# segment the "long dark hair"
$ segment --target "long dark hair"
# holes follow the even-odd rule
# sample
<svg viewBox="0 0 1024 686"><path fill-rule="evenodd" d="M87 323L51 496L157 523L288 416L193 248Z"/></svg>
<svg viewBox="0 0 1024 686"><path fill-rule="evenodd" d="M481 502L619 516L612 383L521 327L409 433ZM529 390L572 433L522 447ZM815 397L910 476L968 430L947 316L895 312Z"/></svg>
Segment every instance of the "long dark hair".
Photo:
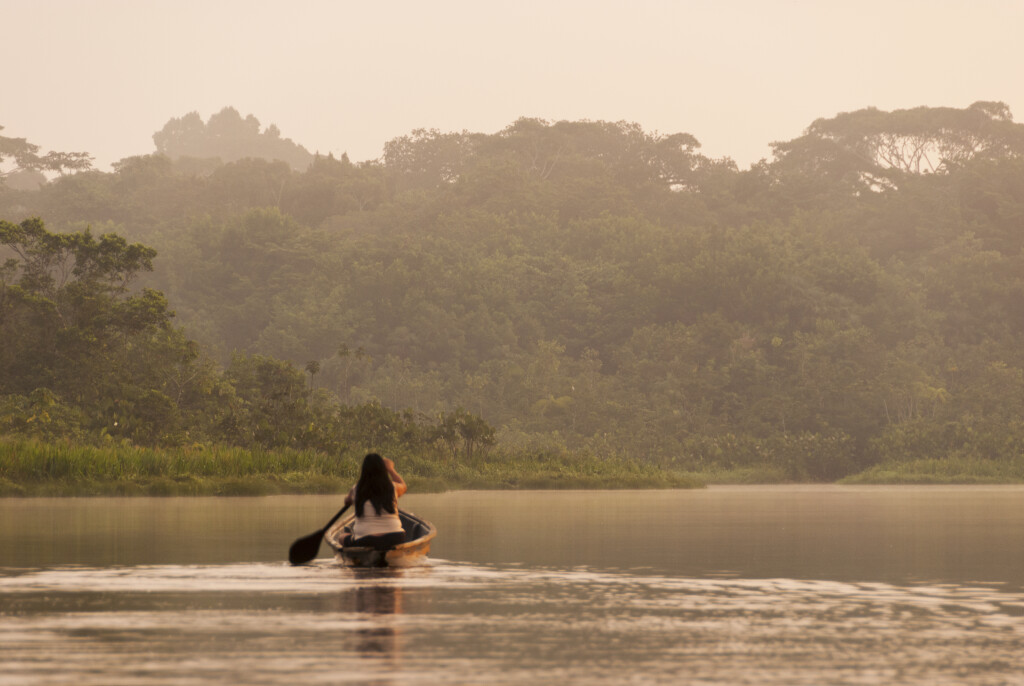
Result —
<svg viewBox="0 0 1024 686"><path fill-rule="evenodd" d="M373 504L378 513L396 513L395 505L396 491L382 457L374 452L365 456L362 466L359 480L356 485L355 508L357 517L363 517L364 503L368 500Z"/></svg>

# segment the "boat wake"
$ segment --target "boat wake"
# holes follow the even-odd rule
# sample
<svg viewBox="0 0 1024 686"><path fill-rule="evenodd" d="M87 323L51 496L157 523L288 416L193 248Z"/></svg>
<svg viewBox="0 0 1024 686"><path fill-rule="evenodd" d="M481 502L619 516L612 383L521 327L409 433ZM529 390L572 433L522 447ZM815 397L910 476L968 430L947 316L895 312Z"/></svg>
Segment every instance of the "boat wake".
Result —
<svg viewBox="0 0 1024 686"><path fill-rule="evenodd" d="M820 602L833 597L849 604L896 604L921 610L955 607L976 612L999 611L1024 615L1024 594L1008 592L996 584L927 584L900 586L882 583L858 583L823 580L711 578L687 578L585 569L553 569L479 565L427 558L418 566L390 569L352 569L325 558L297 568L283 563L245 563L221 565L162 565L98 568L67 566L34 570L0 569L0 594L49 593L187 593L192 592L306 594L333 593L372 585L413 590L502 588L505 598L524 588L533 594L537 585L550 589L587 589L587 596L613 596L616 602L646 594L669 597L677 607L689 597L703 608L739 600L748 611L810 598Z"/></svg>

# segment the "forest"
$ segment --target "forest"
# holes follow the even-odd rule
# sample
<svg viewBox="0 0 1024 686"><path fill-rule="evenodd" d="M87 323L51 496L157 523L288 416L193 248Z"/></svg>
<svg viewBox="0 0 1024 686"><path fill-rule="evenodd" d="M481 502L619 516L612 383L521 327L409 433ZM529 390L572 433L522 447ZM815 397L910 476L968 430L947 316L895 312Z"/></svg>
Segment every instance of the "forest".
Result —
<svg viewBox="0 0 1024 686"><path fill-rule="evenodd" d="M796 139L772 143L772 157L743 170L730 160L705 157L694 134L654 134L631 122L518 120L494 134L415 130L386 143L379 159L362 162L316 154L229 107L204 122L196 113L172 119L154 137L154 152L120 160L110 172L94 170L88 153L47 153L24 139L0 136L0 446L19 446L0 461L0 481L17 482L54 456L44 446L139 450L142 456L232 449L357 455L373 448L411 457L426 478L495 464L541 465L552 474L640 474L622 484L694 475L707 481L1024 480L1024 129L1001 102L978 102L966 108L865 109L816 120ZM18 451L43 455L19 472L12 466Z"/></svg>

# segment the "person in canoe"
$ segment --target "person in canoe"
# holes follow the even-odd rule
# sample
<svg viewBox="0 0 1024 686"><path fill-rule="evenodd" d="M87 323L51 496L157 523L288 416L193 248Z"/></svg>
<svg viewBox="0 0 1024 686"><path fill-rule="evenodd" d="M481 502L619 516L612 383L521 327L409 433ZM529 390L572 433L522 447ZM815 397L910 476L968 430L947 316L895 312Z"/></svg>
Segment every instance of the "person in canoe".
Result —
<svg viewBox="0 0 1024 686"><path fill-rule="evenodd" d="M355 517L352 527L352 532L343 539L342 546L371 547L378 549L386 549L405 543L405 535L398 512L398 500L407 490L406 482L396 470L392 461L375 453L370 453L364 457L359 480L348 493L345 500L346 505L355 504Z"/></svg>

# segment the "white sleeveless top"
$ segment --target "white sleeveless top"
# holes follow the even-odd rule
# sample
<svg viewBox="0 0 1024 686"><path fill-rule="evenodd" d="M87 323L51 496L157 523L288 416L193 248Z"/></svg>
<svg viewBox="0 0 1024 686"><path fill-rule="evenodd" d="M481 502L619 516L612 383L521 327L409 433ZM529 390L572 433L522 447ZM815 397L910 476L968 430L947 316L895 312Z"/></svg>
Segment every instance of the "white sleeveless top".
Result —
<svg viewBox="0 0 1024 686"><path fill-rule="evenodd" d="M379 513L371 501L367 500L363 506L364 517L360 517L357 515L352 527L352 533L354 538L372 535L380 535L404 531L397 510L397 502L395 507L396 513Z"/></svg>

